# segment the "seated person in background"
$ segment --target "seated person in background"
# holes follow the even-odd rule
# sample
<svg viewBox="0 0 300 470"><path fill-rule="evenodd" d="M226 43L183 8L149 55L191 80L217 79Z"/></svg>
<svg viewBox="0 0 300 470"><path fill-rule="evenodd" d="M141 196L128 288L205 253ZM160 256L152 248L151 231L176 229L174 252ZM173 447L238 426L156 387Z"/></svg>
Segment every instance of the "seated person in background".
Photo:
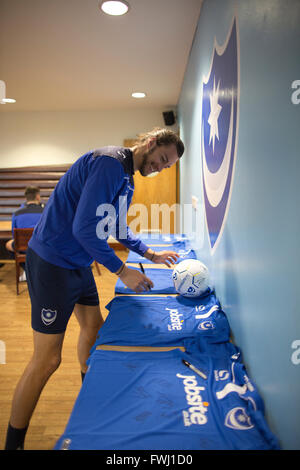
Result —
<svg viewBox="0 0 300 470"><path fill-rule="evenodd" d="M45 205L40 202L40 188L33 186L28 186L25 190L26 203L21 206L12 216L12 233L14 232L14 228L34 228L38 222L42 213ZM14 239L10 239L6 244L6 249L10 252L14 252ZM26 280L25 271L20 277L20 280Z"/></svg>

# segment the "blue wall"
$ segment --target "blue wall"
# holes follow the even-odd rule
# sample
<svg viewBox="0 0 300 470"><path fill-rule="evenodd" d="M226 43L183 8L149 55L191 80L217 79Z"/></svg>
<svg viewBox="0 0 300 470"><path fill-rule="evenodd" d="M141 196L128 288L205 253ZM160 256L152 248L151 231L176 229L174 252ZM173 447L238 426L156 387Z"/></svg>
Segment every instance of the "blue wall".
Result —
<svg viewBox="0 0 300 470"><path fill-rule="evenodd" d="M204 0L182 88L178 109L181 136L186 146L186 153L180 164L180 196L182 204L190 204L192 194L199 198L199 221L197 238L195 242L199 257L209 266L217 294L229 318L235 342L242 350L245 363L265 402L267 419L271 429L279 437L283 449L300 449L300 313L299 309L300 251L300 102L300 81L300 53L300 0ZM203 77L209 72L215 40L223 45L231 28L234 15L237 19L239 35L239 70L240 96L237 147L232 194L224 231L215 252L211 253L204 214L204 202L202 185L201 134Z"/></svg>

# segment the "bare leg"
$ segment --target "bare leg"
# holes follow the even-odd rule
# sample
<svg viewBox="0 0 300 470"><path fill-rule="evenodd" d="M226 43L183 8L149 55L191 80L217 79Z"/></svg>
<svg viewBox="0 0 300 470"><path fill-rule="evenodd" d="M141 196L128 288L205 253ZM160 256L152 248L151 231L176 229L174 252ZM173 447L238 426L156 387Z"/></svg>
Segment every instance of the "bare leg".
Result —
<svg viewBox="0 0 300 470"><path fill-rule="evenodd" d="M90 350L95 342L97 334L103 323L103 319L100 310L100 306L91 306L76 304L75 307L74 312L79 323L80 327L80 332L79 336L77 349L79 362L80 364L81 370L84 374L86 372L87 368L86 362L89 356Z"/></svg>
<svg viewBox="0 0 300 470"><path fill-rule="evenodd" d="M24 428L28 425L41 393L49 378L58 367L61 361L61 353L64 336L64 333L58 334L46 334L40 333L33 331L34 347L34 352L32 357L17 385L13 398L10 423L14 428Z"/></svg>

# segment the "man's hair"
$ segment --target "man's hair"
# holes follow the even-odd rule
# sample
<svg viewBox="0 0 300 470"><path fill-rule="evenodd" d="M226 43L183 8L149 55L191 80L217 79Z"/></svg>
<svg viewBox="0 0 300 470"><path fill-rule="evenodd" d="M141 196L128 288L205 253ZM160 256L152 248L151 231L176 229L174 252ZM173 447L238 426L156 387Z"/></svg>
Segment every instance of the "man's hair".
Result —
<svg viewBox="0 0 300 470"><path fill-rule="evenodd" d="M173 131L164 128L156 127L151 131L138 135L137 144L138 145L144 144L148 139L155 137L156 139L156 145L158 146L175 144L177 151L178 156L180 159L184 152L184 145L178 135Z"/></svg>
<svg viewBox="0 0 300 470"><path fill-rule="evenodd" d="M25 190L25 197L27 201L31 201L35 200L37 195L40 193L40 189L38 187L32 186L27 186Z"/></svg>

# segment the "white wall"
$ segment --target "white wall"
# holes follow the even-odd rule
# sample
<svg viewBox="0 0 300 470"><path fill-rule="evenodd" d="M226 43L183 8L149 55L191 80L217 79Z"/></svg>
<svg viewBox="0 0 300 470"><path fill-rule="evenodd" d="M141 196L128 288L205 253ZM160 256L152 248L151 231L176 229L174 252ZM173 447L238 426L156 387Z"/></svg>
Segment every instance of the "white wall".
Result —
<svg viewBox="0 0 300 470"><path fill-rule="evenodd" d="M0 113L0 168L8 168L22 166L73 163L79 156L92 149L107 145L122 145L125 138L135 138L138 133L147 131L156 126L164 126L162 114L166 109L158 108L145 108L139 107L123 110L84 111L44 112L17 112L9 111Z"/></svg>

